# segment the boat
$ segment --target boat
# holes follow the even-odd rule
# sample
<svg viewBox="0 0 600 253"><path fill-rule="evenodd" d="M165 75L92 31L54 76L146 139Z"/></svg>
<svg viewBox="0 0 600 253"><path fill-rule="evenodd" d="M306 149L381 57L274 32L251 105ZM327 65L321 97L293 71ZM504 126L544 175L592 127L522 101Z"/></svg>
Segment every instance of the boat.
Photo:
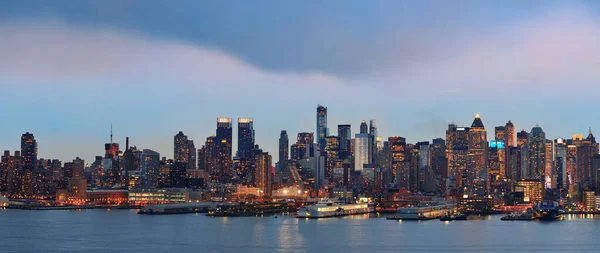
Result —
<svg viewBox="0 0 600 253"><path fill-rule="evenodd" d="M313 205L300 207L298 213L297 218L319 218L338 217L343 216L363 214L372 213L374 210L374 208L369 206L369 204L365 203L361 203L349 204L333 202L332 200L328 199L323 199Z"/></svg>
<svg viewBox="0 0 600 253"><path fill-rule="evenodd" d="M507 215L501 218L501 220L506 221L530 221L534 219L533 210L530 208L529 208L524 212L514 212Z"/></svg>
<svg viewBox="0 0 600 253"><path fill-rule="evenodd" d="M456 213L457 209L456 205L451 203L441 203L441 204L418 206L402 207L398 209L394 217L388 217L387 220L425 220L440 219L448 213Z"/></svg>
<svg viewBox="0 0 600 253"><path fill-rule="evenodd" d="M441 221L446 221L463 220L467 220L468 215L460 213L453 214L447 213L447 214L441 217L440 220Z"/></svg>
<svg viewBox="0 0 600 253"><path fill-rule="evenodd" d="M563 217L564 212L561 206L557 202L549 200L543 200L542 202L538 203L535 207L535 219L542 220L549 220L547 221L556 220L561 220Z"/></svg>

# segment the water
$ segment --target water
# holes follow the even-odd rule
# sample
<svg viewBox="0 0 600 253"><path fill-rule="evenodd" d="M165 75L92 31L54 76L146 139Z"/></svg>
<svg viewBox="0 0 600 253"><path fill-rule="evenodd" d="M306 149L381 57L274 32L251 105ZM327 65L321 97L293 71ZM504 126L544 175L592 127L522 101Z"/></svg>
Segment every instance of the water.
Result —
<svg viewBox="0 0 600 253"><path fill-rule="evenodd" d="M437 220L417 222L393 221L367 215L317 220L297 219L291 216L212 218L199 214L152 216L136 214L134 210L37 211L11 210L0 210L0 252L155 252L302 252L318 253L345 252L585 252L597 252L600 248L600 217L577 215L569 215L564 221L550 222L500 221L500 216L485 217L480 220L441 222Z"/></svg>

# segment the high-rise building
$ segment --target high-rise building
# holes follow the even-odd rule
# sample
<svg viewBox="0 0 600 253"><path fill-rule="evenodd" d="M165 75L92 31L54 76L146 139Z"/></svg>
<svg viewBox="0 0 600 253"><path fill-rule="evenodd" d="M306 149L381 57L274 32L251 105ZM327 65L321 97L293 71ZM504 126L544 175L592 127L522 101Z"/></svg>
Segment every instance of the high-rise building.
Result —
<svg viewBox="0 0 600 253"><path fill-rule="evenodd" d="M495 140L498 141L502 141L503 143L507 143L506 127L504 126L498 126L496 127L495 128Z"/></svg>
<svg viewBox="0 0 600 253"><path fill-rule="evenodd" d="M325 143L324 151L326 155L326 159L325 178L329 178L328 179L332 178L334 170L339 165L338 161L339 151L339 140L337 136L329 136L325 138Z"/></svg>
<svg viewBox="0 0 600 253"><path fill-rule="evenodd" d="M555 179L556 184L556 188L562 190L568 190L568 180L567 182L568 177L566 168L567 168L566 164L567 158L566 160L567 152L567 145L564 139L559 138L554 141L554 151L555 149L554 155L555 159L554 166L555 169L553 174Z"/></svg>
<svg viewBox="0 0 600 253"><path fill-rule="evenodd" d="M13 156L10 155L10 151L5 151L2 160L3 165L8 173L7 178L7 195L14 198L29 198L32 194L32 190L30 177L31 173L29 173L23 169L23 160L20 151L15 151Z"/></svg>
<svg viewBox="0 0 600 253"><path fill-rule="evenodd" d="M536 125L532 130L529 135L528 144L529 167L528 172L529 179L544 180L545 173L546 151L546 137L544 132L540 126Z"/></svg>
<svg viewBox="0 0 600 253"><path fill-rule="evenodd" d="M368 133L369 128L365 120L364 119L361 123L360 128L360 133L363 134L368 134L369 132Z"/></svg>
<svg viewBox="0 0 600 253"><path fill-rule="evenodd" d="M262 196L272 196L272 184L273 180L272 167L272 157L266 152L261 152L256 158L256 166L254 171L256 172L255 179L256 179L255 183L256 187L260 189Z"/></svg>
<svg viewBox="0 0 600 253"><path fill-rule="evenodd" d="M484 179L484 180L488 178L487 172L487 152L488 150L487 133L478 113L475 118L469 131L469 150L468 152L469 156L469 160L467 166L467 176L468 182L473 182L477 178Z"/></svg>
<svg viewBox="0 0 600 253"><path fill-rule="evenodd" d="M400 188L408 189L409 181L409 173L407 161L406 157L407 155L406 143L406 139L402 137L398 136L393 136L388 138L388 144L390 152L391 158L391 167L392 177L395 179L398 186Z"/></svg>
<svg viewBox="0 0 600 253"><path fill-rule="evenodd" d="M521 166L520 164L521 172L521 179L530 178L529 169L529 133L524 130L523 130L518 133L517 134L517 145L521 150Z"/></svg>
<svg viewBox="0 0 600 253"><path fill-rule="evenodd" d="M469 154L469 127L459 127L455 124L449 124L448 129L446 132L446 156L448 160L449 182L450 183L447 187L461 188L467 185L466 173Z"/></svg>
<svg viewBox="0 0 600 253"><path fill-rule="evenodd" d="M187 168L191 170L197 170L197 151L193 140L188 140L188 166Z"/></svg>
<svg viewBox="0 0 600 253"><path fill-rule="evenodd" d="M159 187L158 182L160 174L159 172L160 160L160 155L159 153L149 149L143 149L141 156L141 167L142 187L146 189L155 188Z"/></svg>
<svg viewBox="0 0 600 253"><path fill-rule="evenodd" d="M522 155L522 149L518 147L507 147L506 149L507 157L506 166L506 170L505 174L507 179L513 181L511 182L515 182L522 179L522 168L521 170L522 162L521 163Z"/></svg>
<svg viewBox="0 0 600 253"><path fill-rule="evenodd" d="M255 132L253 128L253 118L238 118L238 146L237 157L245 157L247 152L254 147L255 143Z"/></svg>
<svg viewBox="0 0 600 253"><path fill-rule="evenodd" d="M21 157L23 161L23 165L22 169L24 170L33 171L35 167L37 160L38 147L37 142L33 134L28 132L23 134L21 138Z"/></svg>
<svg viewBox="0 0 600 253"><path fill-rule="evenodd" d="M278 162L279 170L282 170L282 168L287 167L287 162L289 159L289 138L286 130L282 130L280 134L279 143L279 157Z"/></svg>
<svg viewBox="0 0 600 253"><path fill-rule="evenodd" d="M351 144L351 138L352 140L351 131L351 125L346 124L344 125L338 125L338 137L340 145L339 149L339 159L344 160L351 156L351 150L350 152Z"/></svg>
<svg viewBox="0 0 600 253"><path fill-rule="evenodd" d="M555 153L554 141L552 140L546 140L545 143L545 156L544 167L545 183L546 183L545 187L547 188L551 188L553 180L555 177L555 168L554 163Z"/></svg>
<svg viewBox="0 0 600 253"><path fill-rule="evenodd" d="M203 160L205 170L214 178L218 175L218 172L216 166L217 158L217 145L215 141L216 137L214 136L209 136L206 140L204 148L204 162Z"/></svg>
<svg viewBox="0 0 600 253"><path fill-rule="evenodd" d="M178 162L188 164L189 160L189 152L190 154L188 138L182 131L179 131L179 133L175 135L174 140L174 162Z"/></svg>
<svg viewBox="0 0 600 253"><path fill-rule="evenodd" d="M327 120L327 107L321 106L323 105L318 105L317 109L316 120L316 124L317 142L321 147L322 150L325 147L326 143L325 144L325 139L328 135Z"/></svg>
<svg viewBox="0 0 600 253"><path fill-rule="evenodd" d="M597 179L595 178L596 172L593 166L593 159L596 154L598 154L598 144L594 142L596 141L590 130L589 136L585 139L581 139L577 144L576 169L576 175L577 179L576 181L581 183L584 190L587 189L595 189Z"/></svg>
<svg viewBox="0 0 600 253"><path fill-rule="evenodd" d="M370 139L369 137L370 143L369 142L370 148L370 154L369 156L371 161L370 162L371 164L375 164L375 158L377 151L377 139L378 133L377 129L376 122L375 120L370 120L369 125L369 131Z"/></svg>
<svg viewBox="0 0 600 253"><path fill-rule="evenodd" d="M218 180L225 182L229 181L233 177L232 158L232 118L217 118L217 126L215 142L216 146L216 160L215 165L217 169L218 175Z"/></svg>
<svg viewBox="0 0 600 253"><path fill-rule="evenodd" d="M369 157L370 151L370 135L367 133L360 133L355 135L354 144L354 151L355 171L362 171L365 164L371 164L371 158Z"/></svg>
<svg viewBox="0 0 600 253"><path fill-rule="evenodd" d="M506 141L505 143L507 147L513 147L517 146L517 138L515 128L512 122L509 120L505 126L505 135Z"/></svg>
<svg viewBox="0 0 600 253"><path fill-rule="evenodd" d="M315 157L315 145L313 145L314 139L314 133L303 132L302 133L298 133L297 138L297 142L291 146L291 158L296 161L302 159L309 157Z"/></svg>

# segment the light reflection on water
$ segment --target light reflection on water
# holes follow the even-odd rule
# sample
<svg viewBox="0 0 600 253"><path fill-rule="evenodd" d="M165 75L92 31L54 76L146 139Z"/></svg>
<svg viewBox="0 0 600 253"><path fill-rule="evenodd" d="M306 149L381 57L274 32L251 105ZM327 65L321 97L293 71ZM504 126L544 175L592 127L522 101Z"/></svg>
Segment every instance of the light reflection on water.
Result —
<svg viewBox="0 0 600 253"><path fill-rule="evenodd" d="M280 214L276 216L244 217L207 217L202 214L153 216L141 215L125 210L49 211L26 211L9 209L0 212L0 237L4 243L0 249L9 252L121 252L253 252L309 252L313 253L348 252L497 252L598 252L600 216L572 214L566 215L564 220L555 222L501 221L499 215L472 217L476 220L443 222L437 220L409 222L386 220L386 215L362 215L325 219L298 219L292 214Z"/></svg>

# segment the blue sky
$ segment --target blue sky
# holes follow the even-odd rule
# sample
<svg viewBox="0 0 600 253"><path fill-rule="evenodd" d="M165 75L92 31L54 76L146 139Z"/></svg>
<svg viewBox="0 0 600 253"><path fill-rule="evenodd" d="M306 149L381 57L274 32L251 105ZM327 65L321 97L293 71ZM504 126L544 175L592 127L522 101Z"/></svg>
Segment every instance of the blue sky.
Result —
<svg viewBox="0 0 600 253"><path fill-rule="evenodd" d="M79 156L89 161L96 155L101 155L112 122L117 140L122 143L127 135L135 146L157 150L164 156L172 157L173 137L181 129L200 146L208 135L214 135L217 117L252 117L255 121L257 143L271 153L276 153L279 131L286 128L291 137L302 131L315 131L315 111L318 103L328 107L330 133L336 134L338 124L352 124L355 133L361 120L376 119L381 136L401 135L413 142L444 136L447 123L469 124L478 112L488 130L512 120L517 128L529 130L538 122L552 139L600 128L600 119L596 117L600 59L600 4L593 1L214 1L0 1L0 97L5 119L0 126L0 149L19 149L19 136L28 130L38 138L41 157L69 160Z"/></svg>

